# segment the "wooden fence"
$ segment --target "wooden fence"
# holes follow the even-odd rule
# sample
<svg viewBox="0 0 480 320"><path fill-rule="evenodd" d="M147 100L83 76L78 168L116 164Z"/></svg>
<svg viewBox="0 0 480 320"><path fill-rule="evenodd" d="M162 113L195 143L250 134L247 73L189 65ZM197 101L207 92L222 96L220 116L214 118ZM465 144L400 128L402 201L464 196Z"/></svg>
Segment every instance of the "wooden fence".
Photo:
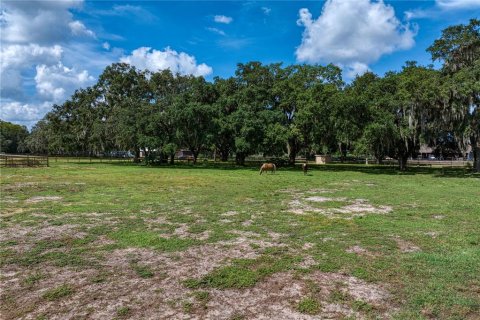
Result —
<svg viewBox="0 0 480 320"><path fill-rule="evenodd" d="M49 161L48 156L42 155L20 155L4 154L0 154L0 167L39 167L44 166L49 167Z"/></svg>

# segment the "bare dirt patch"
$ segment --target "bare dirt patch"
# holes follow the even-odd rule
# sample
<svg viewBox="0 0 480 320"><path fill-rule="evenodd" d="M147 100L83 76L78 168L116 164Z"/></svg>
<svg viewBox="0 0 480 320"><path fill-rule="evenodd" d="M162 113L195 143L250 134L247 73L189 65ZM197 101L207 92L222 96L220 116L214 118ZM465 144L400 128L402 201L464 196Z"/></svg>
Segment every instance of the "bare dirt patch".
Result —
<svg viewBox="0 0 480 320"><path fill-rule="evenodd" d="M304 245L302 247L303 250L307 250L312 249L315 245L314 243L306 242L308 243L304 243Z"/></svg>
<svg viewBox="0 0 480 320"><path fill-rule="evenodd" d="M296 277L290 272L276 273L254 287L243 290L211 290L209 294L213 297L207 306L206 318L228 319L234 315L242 315L247 319L337 319L345 317L363 318L362 314L355 311L348 305L344 305L336 302L330 302L328 298L331 292L340 286L342 291L346 292L356 299L364 301L379 309L384 319L388 318L389 294L385 289L377 285L368 284L356 278L334 273L315 272L302 278ZM313 315L302 314L295 309L297 304L304 296L311 296L320 302L321 308L319 314ZM307 285L307 281L314 284L318 289L316 293L311 293Z"/></svg>
<svg viewBox="0 0 480 320"><path fill-rule="evenodd" d="M162 237L166 238L177 237L183 239L189 238L199 240L207 240L209 237L211 232L208 230L204 231L200 233L195 233L189 232L189 224L183 223L176 225L176 227L172 234L163 234Z"/></svg>
<svg viewBox="0 0 480 320"><path fill-rule="evenodd" d="M0 241L13 241L17 244L8 247L18 252L24 252L33 248L38 241L63 239L67 238L78 239L85 237L87 234L79 230L78 226L70 224L58 225L51 225L46 222L44 222L36 226L24 226L16 225L3 228L1 233L0 231Z"/></svg>
<svg viewBox="0 0 480 320"><path fill-rule="evenodd" d="M420 247L417 246L411 242L403 239L399 237L394 237L395 242L396 242L398 247L401 252L406 253L418 252L421 251Z"/></svg>
<svg viewBox="0 0 480 320"><path fill-rule="evenodd" d="M63 198L59 196L34 196L24 201L27 203L31 203L29 204L36 203L47 201L59 201Z"/></svg>
<svg viewBox="0 0 480 320"><path fill-rule="evenodd" d="M118 249L108 254L99 267L80 270L39 265L37 270L29 270L27 274L21 267L10 265L2 268L1 286L5 288L0 309L6 319L20 318L31 319L44 315L51 319L82 317L93 319L115 318L120 307L129 307L128 317L135 319L228 319L235 315L242 315L247 319L307 319L353 317L361 319L362 315L349 306L328 300L329 295L341 282L343 290L355 298L369 303L379 309L382 315L388 315L389 293L381 286L366 283L356 278L334 273L315 272L311 274L296 275L292 272L277 273L251 288L222 290L207 288L209 298L201 307L194 294L196 290L186 288L181 282L187 279L203 277L218 267L225 266L237 258L254 259L259 257L262 249L280 245L281 234L270 233L270 241L262 240L260 234L244 231L236 231L237 239L191 247L184 251L171 253L139 248ZM307 282L312 282L321 289L313 295L320 301L322 308L318 315L312 316L299 313L296 307L299 301L306 296L312 295ZM44 237L49 234L76 235L74 225L53 226L45 225L37 230L28 229L22 233L32 233L37 237ZM57 301L47 301L43 297L46 291L66 284L72 288L72 294ZM24 279L27 275L37 271L42 272L42 278L32 286L26 286ZM142 279L135 271L133 265L147 266L154 276ZM309 268L317 262L307 255L298 267ZM176 231L178 236L187 231L183 224ZM109 239L99 239L99 244ZM306 249L312 247L306 244Z"/></svg>
<svg viewBox="0 0 480 320"><path fill-rule="evenodd" d="M18 191L24 189L31 188L35 188L39 186L41 184L37 182L16 182L18 183L14 183L6 185L2 185L1 189L3 190L1 191Z"/></svg>
<svg viewBox="0 0 480 320"><path fill-rule="evenodd" d="M236 211L228 211L220 215L225 217L234 216L238 214L239 213Z"/></svg>
<svg viewBox="0 0 480 320"><path fill-rule="evenodd" d="M313 257L308 255L307 256L303 258L303 259L298 265L298 267L302 268L307 269L317 264L317 263Z"/></svg>
<svg viewBox="0 0 480 320"><path fill-rule="evenodd" d="M10 196L3 196L1 200L4 203L17 203L18 201L19 200L15 198Z"/></svg>
<svg viewBox="0 0 480 320"><path fill-rule="evenodd" d="M352 202L354 203L341 207L343 208L334 208L332 209L334 212L350 214L353 213L357 216L362 215L362 213L369 213L384 214L388 213L392 211L392 208L388 206L380 206L376 207L363 201L359 202L357 201Z"/></svg>
<svg viewBox="0 0 480 320"><path fill-rule="evenodd" d="M376 255L372 252L358 245L355 245L350 247L345 251L349 253L354 253L361 256L369 256L371 257Z"/></svg>
<svg viewBox="0 0 480 320"><path fill-rule="evenodd" d="M439 233L434 231L429 231L431 232L425 232L424 234L428 236L429 236L434 239L438 237Z"/></svg>
<svg viewBox="0 0 480 320"><path fill-rule="evenodd" d="M350 219L356 216L363 216L366 214L386 214L391 212L392 208L388 206L375 206L369 203L369 201L365 199L349 199L342 197L309 196L305 197L298 193L294 193L293 198L289 203L289 211L296 214L300 214L317 213L322 214L331 218L339 218ZM339 202L343 202L346 204L338 208L318 208L311 205L312 201L314 203Z"/></svg>
<svg viewBox="0 0 480 320"><path fill-rule="evenodd" d="M313 196L311 197L305 198L304 200L308 201L317 202L321 202L338 201L346 201L346 198L331 198L319 196Z"/></svg>
<svg viewBox="0 0 480 320"><path fill-rule="evenodd" d="M253 220L250 219L248 220L243 221L241 225L244 227L247 227L253 224Z"/></svg>

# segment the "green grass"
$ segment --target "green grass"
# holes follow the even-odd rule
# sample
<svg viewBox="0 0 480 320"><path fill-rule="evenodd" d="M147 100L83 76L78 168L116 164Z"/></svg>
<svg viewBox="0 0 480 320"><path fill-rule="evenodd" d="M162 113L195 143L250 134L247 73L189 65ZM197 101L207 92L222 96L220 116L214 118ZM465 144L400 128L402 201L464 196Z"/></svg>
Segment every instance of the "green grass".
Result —
<svg viewBox="0 0 480 320"><path fill-rule="evenodd" d="M43 294L43 298L49 301L55 301L73 294L74 291L70 285L66 284L65 284L58 287L51 289L47 291Z"/></svg>
<svg viewBox="0 0 480 320"><path fill-rule="evenodd" d="M24 280L24 284L28 286L33 286L39 282L41 280L45 278L45 277L42 273L38 272L36 272L27 276Z"/></svg>
<svg viewBox="0 0 480 320"><path fill-rule="evenodd" d="M239 289L253 286L260 280L277 272L289 270L293 268L293 264L300 260L279 252L269 252L267 249L264 254L258 259L238 259L233 261L232 265L218 268L213 271L201 279L188 279L184 281L184 285L189 288L198 288L205 287L225 289L230 288L234 288Z"/></svg>
<svg viewBox="0 0 480 320"><path fill-rule="evenodd" d="M307 314L313 315L319 313L319 312L321 308L320 304L315 299L308 297L299 301L297 308L298 311L302 313Z"/></svg>
<svg viewBox="0 0 480 320"><path fill-rule="evenodd" d="M118 308L116 314L117 312L117 316L122 318L127 317L130 312L131 311L129 307L125 306Z"/></svg>
<svg viewBox="0 0 480 320"><path fill-rule="evenodd" d="M133 268L139 277L144 278L151 278L154 276L154 272L147 266L142 265L134 264Z"/></svg>
<svg viewBox="0 0 480 320"><path fill-rule="evenodd" d="M76 271L95 269L87 283L98 285L108 283L115 276L102 266L113 250L134 248L153 250L159 254L180 254L191 248L212 245L237 238L235 231L254 233L250 246L258 255L252 259L234 259L223 264L201 277L193 277L183 282L184 287L195 290L195 303L187 308L195 312L200 304L207 305L209 289L241 289L251 287L278 272L309 273L315 271L344 273L372 283L385 285L398 303L397 319L413 318L464 319L480 315L480 177L461 169L413 168L404 173L386 167L351 165L331 165L315 167L306 176L299 170L280 168L276 175L258 175L258 168L227 165L181 165L157 167L138 166L125 163L86 163L51 161L51 168L2 168L1 191L2 200L2 216L0 230L33 230L29 233L0 242L0 268L15 266L24 270L21 280L26 290L38 290L44 282L42 270L52 267ZM389 206L393 210L387 214L367 214L362 217L337 214L332 218L317 212L290 213L290 202L312 196L345 198L345 201L303 202L313 207L328 210L341 207L362 198L374 207ZM375 315L377 310L370 305L335 290L327 300L345 302L361 314ZM156 281L164 270L150 267L149 261L137 261L130 266L137 276L146 280ZM60 299L73 293L72 286L65 285L47 290L42 297L47 300ZM271 241L271 234L279 234L281 247L263 248L260 241ZM403 252L395 239L400 239L420 249L412 252ZM36 238L35 231L47 227L62 231ZM345 252L352 246L359 246L373 254L365 255ZM297 267L308 254L316 264L306 268ZM55 196L61 199L32 202L26 200L43 196ZM307 313L313 302L305 298L302 306ZM185 236L175 231L185 223ZM302 249L305 243L313 244L307 249ZM198 238L206 231L209 237ZM231 210L237 214L225 216Z"/></svg>

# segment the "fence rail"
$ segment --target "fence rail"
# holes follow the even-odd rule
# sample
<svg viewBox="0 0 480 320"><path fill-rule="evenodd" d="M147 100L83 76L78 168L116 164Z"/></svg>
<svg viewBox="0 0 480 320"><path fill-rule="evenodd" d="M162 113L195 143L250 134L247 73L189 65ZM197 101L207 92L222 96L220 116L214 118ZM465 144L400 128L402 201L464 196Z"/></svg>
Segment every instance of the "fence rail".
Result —
<svg viewBox="0 0 480 320"><path fill-rule="evenodd" d="M49 167L49 161L48 156L42 155L22 155L4 154L0 154L0 167L39 167L44 166Z"/></svg>

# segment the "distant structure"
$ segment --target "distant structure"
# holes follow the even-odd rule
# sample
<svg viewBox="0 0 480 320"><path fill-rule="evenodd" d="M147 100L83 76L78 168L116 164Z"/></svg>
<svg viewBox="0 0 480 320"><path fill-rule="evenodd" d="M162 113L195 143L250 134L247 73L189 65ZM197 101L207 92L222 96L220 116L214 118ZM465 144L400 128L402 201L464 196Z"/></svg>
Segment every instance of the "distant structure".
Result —
<svg viewBox="0 0 480 320"><path fill-rule="evenodd" d="M330 155L315 155L315 163L318 164L326 164L331 162L332 160Z"/></svg>

